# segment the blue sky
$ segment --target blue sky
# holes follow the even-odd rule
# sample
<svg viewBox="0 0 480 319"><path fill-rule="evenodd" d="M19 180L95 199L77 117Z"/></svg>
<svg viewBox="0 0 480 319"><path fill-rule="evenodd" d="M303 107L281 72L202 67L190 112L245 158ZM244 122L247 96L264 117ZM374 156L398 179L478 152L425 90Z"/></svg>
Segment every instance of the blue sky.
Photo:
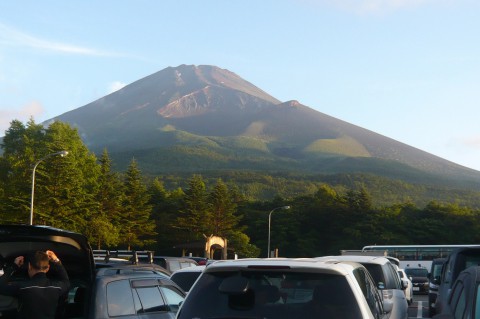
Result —
<svg viewBox="0 0 480 319"><path fill-rule="evenodd" d="M94 1L88 0L0 1L0 136L12 120L17 119L26 123L31 116L38 123L89 103L119 88L165 68L182 64L213 65L230 70L282 101L296 100L319 111L397 140L462 165L480 170L480 18L480 0L226 0L220 1L178 0Z"/></svg>

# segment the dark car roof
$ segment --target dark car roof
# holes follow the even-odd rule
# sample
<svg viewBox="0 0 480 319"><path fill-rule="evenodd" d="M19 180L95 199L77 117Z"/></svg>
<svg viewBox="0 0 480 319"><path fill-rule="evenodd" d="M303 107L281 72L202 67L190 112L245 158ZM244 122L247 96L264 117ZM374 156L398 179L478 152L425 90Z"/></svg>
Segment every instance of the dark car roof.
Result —
<svg viewBox="0 0 480 319"><path fill-rule="evenodd" d="M105 266L105 264L101 267L97 269L97 278L105 275L122 274L140 273L147 274L153 274L160 275L166 278L170 278L170 272L164 268L158 265L154 264L128 264L112 263L108 265L110 266Z"/></svg>
<svg viewBox="0 0 480 319"><path fill-rule="evenodd" d="M29 225L0 225L0 258L5 262L12 262L18 256L26 256L38 250L42 251L53 250L67 270L70 278L91 282L95 275L95 266L93 258L92 250L86 237L80 234L47 226Z"/></svg>

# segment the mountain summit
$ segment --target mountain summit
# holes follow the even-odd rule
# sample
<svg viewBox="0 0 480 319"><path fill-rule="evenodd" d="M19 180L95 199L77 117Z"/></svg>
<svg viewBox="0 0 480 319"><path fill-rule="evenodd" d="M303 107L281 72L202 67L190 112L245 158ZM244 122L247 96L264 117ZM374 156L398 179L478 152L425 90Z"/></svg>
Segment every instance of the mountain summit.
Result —
<svg viewBox="0 0 480 319"><path fill-rule="evenodd" d="M313 173L326 172L367 172L397 178L402 174L418 179L419 175L437 178L453 178L457 180L480 181L480 172L469 169L368 130L334 118L295 101L282 102L230 71L213 66L181 65L175 68L170 67L132 83L120 90L84 106L63 114L53 119L69 123L77 128L87 146L97 154L105 147L113 157L141 159L152 173L175 171L202 171L206 169L240 169L295 170Z"/></svg>

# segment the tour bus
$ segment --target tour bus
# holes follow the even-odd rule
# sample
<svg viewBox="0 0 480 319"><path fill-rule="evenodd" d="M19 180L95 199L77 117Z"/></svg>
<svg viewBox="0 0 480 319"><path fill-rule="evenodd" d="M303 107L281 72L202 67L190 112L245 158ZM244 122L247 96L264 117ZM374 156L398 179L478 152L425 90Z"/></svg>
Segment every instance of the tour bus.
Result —
<svg viewBox="0 0 480 319"><path fill-rule="evenodd" d="M424 267L429 270L431 268L432 260L436 258L443 258L448 256L448 255L453 249L461 247L480 247L480 245L372 245L363 247L362 252L383 252L383 255L398 258L400 261L400 268L417 267Z"/></svg>

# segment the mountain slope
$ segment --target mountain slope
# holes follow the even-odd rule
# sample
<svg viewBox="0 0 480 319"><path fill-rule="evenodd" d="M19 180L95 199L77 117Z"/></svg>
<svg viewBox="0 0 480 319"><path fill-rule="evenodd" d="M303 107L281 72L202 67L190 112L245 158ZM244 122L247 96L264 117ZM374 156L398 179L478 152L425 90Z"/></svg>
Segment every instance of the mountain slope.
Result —
<svg viewBox="0 0 480 319"><path fill-rule="evenodd" d="M480 185L480 172L466 168L389 138L324 114L294 101L282 103L265 92L231 72L212 66L196 66L182 65L175 68L170 67L135 82L116 92L84 106L61 115L53 119L70 123L76 127L89 148L98 153L106 147L112 156L124 161L134 156L148 167L150 172L157 173L167 169L171 171L193 171L225 169L298 170L310 172L366 172L388 176L408 176L421 182L423 178L430 180L454 180L458 183L466 182Z"/></svg>

